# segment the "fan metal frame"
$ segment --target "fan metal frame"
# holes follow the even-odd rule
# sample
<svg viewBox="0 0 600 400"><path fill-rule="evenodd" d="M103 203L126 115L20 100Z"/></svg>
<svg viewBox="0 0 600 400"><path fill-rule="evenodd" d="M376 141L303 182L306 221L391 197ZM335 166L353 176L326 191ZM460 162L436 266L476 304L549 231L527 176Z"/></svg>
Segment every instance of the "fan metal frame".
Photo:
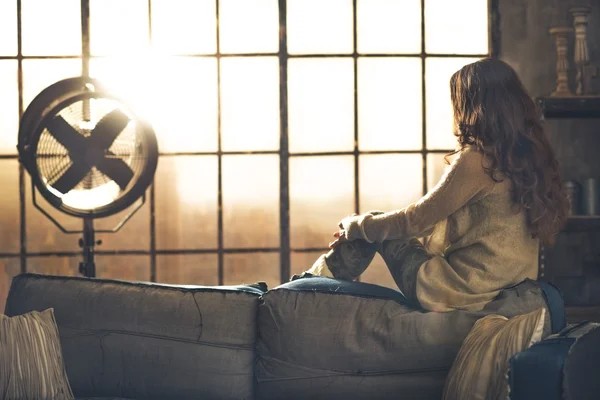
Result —
<svg viewBox="0 0 600 400"><path fill-rule="evenodd" d="M81 233L81 230L74 231L66 229L37 202L36 189L49 204L60 211L70 216L87 219L93 219L107 217L121 212L141 200L115 228L107 230L96 230L96 232L117 232L145 203L147 188L152 184L158 163L158 146L155 134L150 124L141 118L126 105L122 100L106 91L98 81L87 77L78 77L62 80L52 85L40 92L28 107L21 120L18 143L19 159L31 176L32 198L34 206L55 224L63 233ZM123 105L125 109L135 122L137 131L143 131L143 143L147 148L147 154L140 174L134 177L135 181L123 196L108 204L88 211L65 205L60 198L51 192L46 186L37 165L36 155L39 142L42 134L47 127L47 122L68 106L77 102L95 98L113 100Z"/></svg>

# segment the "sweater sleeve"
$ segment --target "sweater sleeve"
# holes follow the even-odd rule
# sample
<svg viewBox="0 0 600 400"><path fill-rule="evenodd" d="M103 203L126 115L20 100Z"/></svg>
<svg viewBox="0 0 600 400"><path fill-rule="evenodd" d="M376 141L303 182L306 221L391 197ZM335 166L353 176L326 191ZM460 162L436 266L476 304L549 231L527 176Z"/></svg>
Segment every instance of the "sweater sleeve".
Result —
<svg viewBox="0 0 600 400"><path fill-rule="evenodd" d="M421 237L425 232L429 231L439 222L443 220L464 206L485 196L493 186L495 182L485 171L482 165L483 155L475 150L467 148L461 152L451 165L440 181L431 191L418 201L402 209L377 215L373 215L369 213L343 219L341 223L349 240L363 239L369 242L381 242L392 239L407 239L413 237Z"/></svg>

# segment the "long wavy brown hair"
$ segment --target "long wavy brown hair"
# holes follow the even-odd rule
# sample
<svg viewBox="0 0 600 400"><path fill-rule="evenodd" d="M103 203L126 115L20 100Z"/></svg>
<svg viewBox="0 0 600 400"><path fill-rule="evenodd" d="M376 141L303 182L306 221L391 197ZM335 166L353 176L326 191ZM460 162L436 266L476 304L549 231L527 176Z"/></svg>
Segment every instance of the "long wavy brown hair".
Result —
<svg viewBox="0 0 600 400"><path fill-rule="evenodd" d="M501 60L488 58L467 65L452 75L450 82L451 97L459 151L468 145L474 146L485 155L486 165L482 165L486 171L495 181L500 182L503 176L512 181L512 196L516 213L525 210L528 224L532 235L546 245L554 244L556 236L566 221L568 210L568 201L563 190L562 182L554 152L543 130L539 109L527 92L514 69Z"/></svg>

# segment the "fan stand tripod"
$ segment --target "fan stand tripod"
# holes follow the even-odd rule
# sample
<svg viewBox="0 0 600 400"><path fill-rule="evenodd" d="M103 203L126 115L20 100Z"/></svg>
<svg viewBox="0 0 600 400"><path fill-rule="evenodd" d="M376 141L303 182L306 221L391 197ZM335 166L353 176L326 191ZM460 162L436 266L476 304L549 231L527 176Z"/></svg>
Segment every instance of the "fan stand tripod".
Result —
<svg viewBox="0 0 600 400"><path fill-rule="evenodd" d="M79 272L86 277L96 277L95 253L94 249L95 245L99 245L102 243L99 239L96 243L94 225L93 219L89 218L83 218L83 237L79 239L79 246L83 251L83 261L79 263Z"/></svg>
<svg viewBox="0 0 600 400"><path fill-rule="evenodd" d="M146 195L144 194L139 198L127 214L114 228L97 230L94 226L94 218L90 217L83 217L83 230L68 230L55 218L46 211L37 201L37 197L35 184L32 181L32 198L34 207L40 211L44 215L62 232L68 234L83 234L78 242L83 254L83 260L79 264L79 273L86 277L96 277L95 250L95 245L102 245L102 240L96 240L95 233L115 233L119 231L145 203Z"/></svg>

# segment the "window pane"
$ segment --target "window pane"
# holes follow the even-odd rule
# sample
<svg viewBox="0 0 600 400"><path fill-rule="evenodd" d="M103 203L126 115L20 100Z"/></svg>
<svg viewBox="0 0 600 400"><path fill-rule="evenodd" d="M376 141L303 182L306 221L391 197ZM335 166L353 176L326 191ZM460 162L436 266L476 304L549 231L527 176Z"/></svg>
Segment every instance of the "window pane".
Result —
<svg viewBox="0 0 600 400"><path fill-rule="evenodd" d="M372 262L369 266L361 276L359 281L378 285L391 288L398 291L398 287L395 282L390 272L382 258L379 254L376 254Z"/></svg>
<svg viewBox="0 0 600 400"><path fill-rule="evenodd" d="M0 210L0 253L5 252L18 253L20 246L20 211L19 188L19 169L17 160L0 160L0 181L2 185L2 198Z"/></svg>
<svg viewBox="0 0 600 400"><path fill-rule="evenodd" d="M9 56L13 56L17 54L17 0L7 1L0 1L0 37L3 38L0 42L0 55Z"/></svg>
<svg viewBox="0 0 600 400"><path fill-rule="evenodd" d="M81 251L78 245L79 235L62 233L47 217L34 207L31 190L31 181L29 175L26 173L26 197L25 201L26 209L26 220L27 250L30 252L51 252L74 251ZM72 230L82 230L82 220L79 218L72 217L59 211L49 204L39 193L36 188L36 200L38 205L60 223L65 229Z"/></svg>
<svg viewBox="0 0 600 400"><path fill-rule="evenodd" d="M116 256L108 255L98 255L96 258L96 277L99 278L124 280L129 281L150 282L150 255L120 255Z"/></svg>
<svg viewBox="0 0 600 400"><path fill-rule="evenodd" d="M427 53L466 54L488 54L488 11L487 7L488 1L482 0L462 0L458 1L436 0L425 0L425 45Z"/></svg>
<svg viewBox="0 0 600 400"><path fill-rule="evenodd" d="M31 273L58 276L82 276L79 272L79 263L84 259L80 257L71 256L67 257L52 256L40 257L30 257L27 258L27 272Z"/></svg>
<svg viewBox="0 0 600 400"><path fill-rule="evenodd" d="M387 150L394 149L401 150L422 149L422 75L420 58L358 58L358 112L359 146L361 150Z"/></svg>
<svg viewBox="0 0 600 400"><path fill-rule="evenodd" d="M182 249L217 248L217 156L188 156L166 157L162 156L159 160L155 181L156 187L155 193L156 199L156 225L157 249Z"/></svg>
<svg viewBox="0 0 600 400"><path fill-rule="evenodd" d="M445 160L446 154L435 154L431 153L427 155L427 163L428 169L427 173L428 191L435 187L440 181L449 168L449 164ZM458 155L454 154L447 157L449 163L451 163L455 160Z"/></svg>
<svg viewBox="0 0 600 400"><path fill-rule="evenodd" d="M90 0L90 47L92 55L106 55L136 53L143 53L147 51L149 44L148 0Z"/></svg>
<svg viewBox="0 0 600 400"><path fill-rule="evenodd" d="M291 275L297 274L298 275L307 270L311 268L315 262L320 256L328 251L326 242L323 251L299 252L291 252L291 267L290 269Z"/></svg>
<svg viewBox="0 0 600 400"><path fill-rule="evenodd" d="M166 54L216 54L216 0L152 0L152 44L154 49Z"/></svg>
<svg viewBox="0 0 600 400"><path fill-rule="evenodd" d="M22 51L24 55L80 55L82 50L81 33L81 17L80 0L22 0Z"/></svg>
<svg viewBox="0 0 600 400"><path fill-rule="evenodd" d="M194 285L213 286L218 285L218 258L216 254L183 254L179 255L157 255L157 282L169 284Z"/></svg>
<svg viewBox="0 0 600 400"><path fill-rule="evenodd" d="M151 122L156 133L161 152L217 151L217 95L216 60L212 58L174 58L133 59L123 58L93 58L90 63L90 75L100 80L114 93L130 104L135 110Z"/></svg>
<svg viewBox="0 0 600 400"><path fill-rule="evenodd" d="M287 46L289 54L349 54L353 52L353 17L352 0L287 0Z"/></svg>
<svg viewBox="0 0 600 400"><path fill-rule="evenodd" d="M98 239L102 239L102 245L97 247L97 250L150 250L150 217L149 200L147 198L145 203L121 229L115 233L111 233L97 234ZM95 227L100 230L112 229L119 225L120 222L123 221L133 208L133 206L123 211L112 216L96 220ZM138 202L134 203L137 207Z"/></svg>
<svg viewBox="0 0 600 400"><path fill-rule="evenodd" d="M26 108L33 99L44 89L60 80L81 75L81 59L40 59L36 60L23 60L23 95L24 107Z"/></svg>
<svg viewBox="0 0 600 400"><path fill-rule="evenodd" d="M222 149L228 151L275 150L279 149L280 126L279 113L279 65L276 57L261 57L249 58L227 58L221 60L221 83Z"/></svg>
<svg viewBox="0 0 600 400"><path fill-rule="evenodd" d="M440 180L445 171L448 166L444 160L444 154L440 154L429 153L427 156L427 183L428 191L432 189Z"/></svg>
<svg viewBox="0 0 600 400"><path fill-rule="evenodd" d="M0 63L0 86L3 90L0 90L0 107L2 110L2 118L0 118L0 154L12 154L16 153L17 137L19 121L18 108L17 61L13 60L2 60Z"/></svg>
<svg viewBox="0 0 600 400"><path fill-rule="evenodd" d="M401 209L419 200L422 196L422 168L423 164L421 154L387 154L385 155L363 155L359 157L359 178L360 200L360 211L365 212L373 210L388 211Z"/></svg>
<svg viewBox="0 0 600 400"><path fill-rule="evenodd" d="M421 0L357 0L357 27L358 53L421 53Z"/></svg>
<svg viewBox="0 0 600 400"><path fill-rule="evenodd" d="M352 156L332 156L330 157L291 157L290 162L290 207L291 247L296 248L317 247L326 249L341 219L354 213L354 161Z"/></svg>
<svg viewBox="0 0 600 400"><path fill-rule="evenodd" d="M3 313L5 309L6 300L7 298L13 276L14 277L20 273L20 258L8 258L6 259L0 259L0 313Z"/></svg>
<svg viewBox="0 0 600 400"><path fill-rule="evenodd" d="M289 148L291 152L336 151L347 150L352 150L354 146L354 76L353 59L293 59L289 61L288 78L289 138Z"/></svg>
<svg viewBox="0 0 600 400"><path fill-rule="evenodd" d="M238 156L223 156L223 196L224 244L225 248L274 247L279 247L280 243L279 232L279 157L275 155L260 155Z"/></svg>
<svg viewBox="0 0 600 400"><path fill-rule="evenodd" d="M250 284L258 282L266 282L269 288L275 287L280 284L280 257L279 253L250 253L248 254L226 254L224 257L224 284L229 285Z"/></svg>
<svg viewBox="0 0 600 400"><path fill-rule="evenodd" d="M427 132L427 145L429 149L454 149L456 146L456 138L453 134L453 119L450 96L449 86L449 82L451 75L465 65L473 62L477 60L476 58L426 58L426 110Z"/></svg>
<svg viewBox="0 0 600 400"><path fill-rule="evenodd" d="M278 51L279 45L279 27L278 4L277 0L219 0L220 53L274 53Z"/></svg>

